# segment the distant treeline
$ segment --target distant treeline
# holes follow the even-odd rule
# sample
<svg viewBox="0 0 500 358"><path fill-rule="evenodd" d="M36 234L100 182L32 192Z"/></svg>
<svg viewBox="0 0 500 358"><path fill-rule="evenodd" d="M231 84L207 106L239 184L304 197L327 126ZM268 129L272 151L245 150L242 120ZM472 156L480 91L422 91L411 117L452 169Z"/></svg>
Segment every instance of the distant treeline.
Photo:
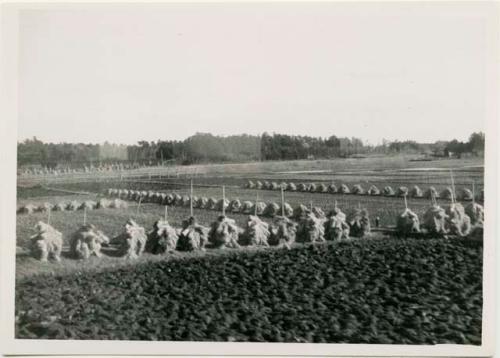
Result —
<svg viewBox="0 0 500 358"><path fill-rule="evenodd" d="M18 166L39 165L46 167L54 167L61 165L74 167L87 165L96 166L108 163L136 163L142 165L156 165L160 163L190 164L197 163L308 159L347 157L355 155L378 154L424 154L430 156L460 156L466 153L470 155L484 155L484 133L473 133L467 142L460 142L456 140L431 143L418 143L414 141L385 141L380 145L374 146L365 144L361 139L331 136L326 138L277 134L249 135L215 136L211 134L198 133L182 141L167 141L159 140L155 142L141 141L135 145L105 144L61 143L45 143L35 138L18 143Z"/></svg>

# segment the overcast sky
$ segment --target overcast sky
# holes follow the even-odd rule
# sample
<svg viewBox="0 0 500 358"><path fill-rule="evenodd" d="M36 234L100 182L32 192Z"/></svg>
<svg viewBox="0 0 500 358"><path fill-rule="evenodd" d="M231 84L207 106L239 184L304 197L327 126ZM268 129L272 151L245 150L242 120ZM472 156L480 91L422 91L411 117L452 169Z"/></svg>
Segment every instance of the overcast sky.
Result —
<svg viewBox="0 0 500 358"><path fill-rule="evenodd" d="M481 11L464 10L466 5L384 3L380 4L255 4L222 5L156 5L100 7L77 9L24 11L19 19L19 139L35 136L47 141L135 143L140 140L183 139L197 132L209 132L221 135L272 132L318 136L355 136L377 144L383 139L413 139L424 142L455 138L463 141L474 131L484 130L487 63L489 52L485 23Z"/></svg>

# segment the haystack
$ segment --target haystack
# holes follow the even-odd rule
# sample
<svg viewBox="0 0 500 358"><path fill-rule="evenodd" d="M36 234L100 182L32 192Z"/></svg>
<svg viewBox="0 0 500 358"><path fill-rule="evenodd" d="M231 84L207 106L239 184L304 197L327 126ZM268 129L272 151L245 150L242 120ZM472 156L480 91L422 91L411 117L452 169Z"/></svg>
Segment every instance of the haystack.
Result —
<svg viewBox="0 0 500 358"><path fill-rule="evenodd" d="M113 194L114 189L112 188L108 188L106 191L106 192L108 196L112 196Z"/></svg>
<svg viewBox="0 0 500 358"><path fill-rule="evenodd" d="M439 198L439 194L436 189L436 188L432 186L428 188L424 194L424 197L430 199L433 197L435 198Z"/></svg>
<svg viewBox="0 0 500 358"><path fill-rule="evenodd" d="M310 191L308 192L317 192L317 185L314 183L310 183L309 186L308 190Z"/></svg>
<svg viewBox="0 0 500 358"><path fill-rule="evenodd" d="M383 195L386 196L394 196L395 194L395 193L394 189L390 186L385 186L383 190Z"/></svg>
<svg viewBox="0 0 500 358"><path fill-rule="evenodd" d="M234 213L238 213L240 212L242 208L242 204L240 200L238 199L233 199L229 204L228 211Z"/></svg>
<svg viewBox="0 0 500 358"><path fill-rule="evenodd" d="M474 196L472 191L471 190L467 188L463 188L460 193L460 196L461 200L467 201L471 201L474 200Z"/></svg>
<svg viewBox="0 0 500 358"><path fill-rule="evenodd" d="M323 210L319 207L316 206L312 208L312 212L317 218L322 219L326 218L326 216Z"/></svg>
<svg viewBox="0 0 500 358"><path fill-rule="evenodd" d="M443 199L452 200L453 196L453 192L452 188L448 187L447 187L442 191L441 192L439 197Z"/></svg>
<svg viewBox="0 0 500 358"><path fill-rule="evenodd" d="M195 217L191 217L182 222L182 228L177 245L177 249L181 251L186 251L205 250L205 246L208 240L208 233L210 229L197 223Z"/></svg>
<svg viewBox="0 0 500 358"><path fill-rule="evenodd" d="M380 195L380 189L374 185L371 185L367 192L368 195L377 196L375 195Z"/></svg>
<svg viewBox="0 0 500 358"><path fill-rule="evenodd" d="M276 216L273 222L270 227L271 234L268 241L270 245L277 246L285 246L290 248L290 245L294 243L296 239L297 229L297 223L285 217L281 216Z"/></svg>
<svg viewBox="0 0 500 358"><path fill-rule="evenodd" d="M166 195L165 199L163 203L166 205L174 205L175 201L175 198L173 194L166 194Z"/></svg>
<svg viewBox="0 0 500 358"><path fill-rule="evenodd" d="M241 236L241 244L245 246L269 246L268 241L271 233L270 232L269 225L265 222L261 220L258 216L250 215L247 221L244 232Z"/></svg>
<svg viewBox="0 0 500 358"><path fill-rule="evenodd" d="M350 236L361 238L366 236L371 233L371 228L369 216L367 209L360 209L356 208L349 216L347 221L350 228Z"/></svg>
<svg viewBox="0 0 500 358"><path fill-rule="evenodd" d="M179 237L176 229L169 225L168 221L162 220L157 220L153 226L153 230L149 232L145 249L148 252L155 254L160 254L169 253L175 251Z"/></svg>
<svg viewBox="0 0 500 358"><path fill-rule="evenodd" d="M246 188L250 189L254 189L256 186L256 185L253 181L249 180L246 185Z"/></svg>
<svg viewBox="0 0 500 358"><path fill-rule="evenodd" d="M339 188L338 192L342 194L350 194L350 190L348 186L345 184L341 184L341 186Z"/></svg>
<svg viewBox="0 0 500 358"><path fill-rule="evenodd" d="M32 204L28 204L21 206L17 211L17 213L22 214L29 214L33 213L36 209L36 206Z"/></svg>
<svg viewBox="0 0 500 358"><path fill-rule="evenodd" d="M144 199L145 202L154 203L156 199L156 192L149 190L151 191L148 191Z"/></svg>
<svg viewBox="0 0 500 358"><path fill-rule="evenodd" d="M423 196L423 192L420 187L416 186L413 186L409 194L411 198L422 198Z"/></svg>
<svg viewBox="0 0 500 358"><path fill-rule="evenodd" d="M263 215L269 217L273 217L280 214L280 207L278 204L274 202L269 202L271 203L268 203L264 211Z"/></svg>
<svg viewBox="0 0 500 358"><path fill-rule="evenodd" d="M476 225L483 225L484 221L484 210L483 206L477 203L473 202L468 204L465 208L465 213L470 217L471 223L471 224Z"/></svg>
<svg viewBox="0 0 500 358"><path fill-rule="evenodd" d="M190 196L186 195L182 196L181 206L188 207L190 207L191 200Z"/></svg>
<svg viewBox="0 0 500 358"><path fill-rule="evenodd" d="M291 182L289 184L288 182L286 189L287 191L291 191L293 192L297 191L297 187L295 183Z"/></svg>
<svg viewBox="0 0 500 358"><path fill-rule="evenodd" d="M84 209L88 210L92 210L96 208L97 204L96 202L90 200L86 200L79 206L78 210L84 210Z"/></svg>
<svg viewBox="0 0 500 358"><path fill-rule="evenodd" d="M260 181L256 181L255 188L258 189L263 189L263 183Z"/></svg>
<svg viewBox="0 0 500 358"><path fill-rule="evenodd" d="M60 256L63 244L62 233L56 230L48 224L41 221L39 221L35 227L36 234L30 237L30 252L33 257L41 261L46 261L50 258L60 262Z"/></svg>
<svg viewBox="0 0 500 358"><path fill-rule="evenodd" d="M219 248L239 248L240 246L238 242L239 235L244 231L236 225L235 220L229 218L224 215L220 215L216 221L212 223L210 230L208 234L209 241L214 247Z"/></svg>
<svg viewBox="0 0 500 358"><path fill-rule="evenodd" d="M59 202L54 205L52 210L55 211L65 211L68 204L64 202Z"/></svg>
<svg viewBox="0 0 500 358"><path fill-rule="evenodd" d="M258 202L257 202L253 209L254 209L254 213L256 212L257 215L263 215L265 210L267 206L266 203L260 201Z"/></svg>
<svg viewBox="0 0 500 358"><path fill-rule="evenodd" d="M103 198L102 198L98 200L96 204L96 208L101 209L105 208L109 208L111 204L111 201L107 199Z"/></svg>
<svg viewBox="0 0 500 358"><path fill-rule="evenodd" d="M420 232L420 222L417 214L407 208L397 218L396 226L397 232L403 235L406 235Z"/></svg>
<svg viewBox="0 0 500 358"><path fill-rule="evenodd" d="M160 196L158 202L161 205L166 205L167 198L167 194L165 193L160 193Z"/></svg>
<svg viewBox="0 0 500 358"><path fill-rule="evenodd" d="M294 210L290 204L285 202L283 206L284 206L282 210L281 205L279 210L280 214L283 214L283 211L286 217L292 217L294 213Z"/></svg>
<svg viewBox="0 0 500 358"><path fill-rule="evenodd" d="M324 226L325 220L317 217L312 212L301 218L298 225L297 232L297 242L308 242L313 243L320 242L324 242L325 240L324 236L325 230Z"/></svg>
<svg viewBox="0 0 500 358"><path fill-rule="evenodd" d="M320 193L327 193L328 191L328 186L326 184L322 183L317 186L317 190L316 191Z"/></svg>
<svg viewBox="0 0 500 358"><path fill-rule="evenodd" d="M254 204L250 201L244 201L240 210L240 212L247 214L253 214L254 212Z"/></svg>
<svg viewBox="0 0 500 358"><path fill-rule="evenodd" d="M271 190L272 188L272 183L268 181L264 181L263 185L263 189L267 190Z"/></svg>
<svg viewBox="0 0 500 358"><path fill-rule="evenodd" d="M215 209L217 211L222 211L224 205L224 210L228 210L226 209L228 208L230 203L228 199L219 199L216 204Z"/></svg>
<svg viewBox="0 0 500 358"><path fill-rule="evenodd" d="M117 199L112 200L109 206L109 208L120 209L124 209L128 208L128 203L122 200L117 198Z"/></svg>
<svg viewBox="0 0 500 358"><path fill-rule="evenodd" d="M71 211L77 211L81 204L78 202L76 201L72 201L68 203L66 207L66 210ZM108 201L107 199L99 199L102 200Z"/></svg>
<svg viewBox="0 0 500 358"><path fill-rule="evenodd" d="M335 184L333 184L333 183L329 185L328 188L328 192L333 194L338 192L338 189Z"/></svg>
<svg viewBox="0 0 500 358"><path fill-rule="evenodd" d="M41 204L36 208L37 213L38 212L44 212L51 211L52 209L52 204L47 202L45 202Z"/></svg>
<svg viewBox="0 0 500 358"><path fill-rule="evenodd" d="M349 233L350 229L349 226L345 220L345 216L335 214L335 210L329 213L329 214L324 224L325 230L325 239L331 241L337 241L342 239L346 239L349 237Z"/></svg>
<svg viewBox="0 0 500 358"><path fill-rule="evenodd" d="M399 186L401 187L398 187L396 194L399 198L400 197L408 196L409 191L407 187L403 186Z"/></svg>
<svg viewBox="0 0 500 358"><path fill-rule="evenodd" d="M446 224L447 215L444 209L434 203L424 214L423 219L423 226L429 234L437 234L439 235L447 233Z"/></svg>
<svg viewBox="0 0 500 358"><path fill-rule="evenodd" d="M127 199L129 196L129 190L125 189L123 189L121 193L120 198L125 199Z"/></svg>
<svg viewBox="0 0 500 358"><path fill-rule="evenodd" d="M328 215L328 217L335 216L340 218L341 220L346 221L347 216L346 215L340 208L336 207L333 208Z"/></svg>
<svg viewBox="0 0 500 358"><path fill-rule="evenodd" d="M119 251L121 256L127 259L135 259L139 257L144 251L147 240L147 236L144 228L140 226L133 220L129 219L125 225L124 232L112 240L113 243L117 243L119 246Z"/></svg>
<svg viewBox="0 0 500 358"><path fill-rule="evenodd" d="M281 182L279 185L281 190L282 187L284 191L285 190L286 191L288 187L288 184L286 182Z"/></svg>
<svg viewBox="0 0 500 358"><path fill-rule="evenodd" d="M302 204L299 204L293 211L293 218L298 221L300 220L304 217L308 215L311 211L308 207Z"/></svg>
<svg viewBox="0 0 500 358"><path fill-rule="evenodd" d="M299 183L297 186L297 191L301 192L305 192L308 191L308 185L305 183Z"/></svg>
<svg viewBox="0 0 500 358"><path fill-rule="evenodd" d="M173 205L178 206L182 206L183 201L183 197L177 193L174 193L173 196L174 200L173 201Z"/></svg>
<svg viewBox="0 0 500 358"><path fill-rule="evenodd" d="M93 255L97 257L101 257L101 248L103 244L108 244L110 240L103 232L97 229L93 224L87 224L82 226L71 236L70 243L70 254L74 257L80 259L87 259Z"/></svg>
<svg viewBox="0 0 500 358"><path fill-rule="evenodd" d="M273 190L280 190L280 185L276 182L271 182L271 184L270 189Z"/></svg>
<svg viewBox="0 0 500 358"><path fill-rule="evenodd" d="M363 188L360 184L357 184L353 186L352 191L353 194L357 194L360 195L365 193L365 192Z"/></svg>
<svg viewBox="0 0 500 358"><path fill-rule="evenodd" d="M469 216L465 212L465 210L462 204L454 202L446 209L447 218L446 221L447 229L451 235L457 235L462 237L466 236L470 233L471 229L471 220Z"/></svg>
<svg viewBox="0 0 500 358"><path fill-rule="evenodd" d="M216 209L217 205L217 200L215 198L211 197L212 198L209 198L207 202L206 209L210 209L211 210Z"/></svg>
<svg viewBox="0 0 500 358"><path fill-rule="evenodd" d="M199 197L198 199L197 208L203 209L207 208L208 200L208 198L204 197Z"/></svg>
<svg viewBox="0 0 500 358"><path fill-rule="evenodd" d="M192 197L192 202L193 208L199 208L199 206L200 202L199 197L195 196Z"/></svg>

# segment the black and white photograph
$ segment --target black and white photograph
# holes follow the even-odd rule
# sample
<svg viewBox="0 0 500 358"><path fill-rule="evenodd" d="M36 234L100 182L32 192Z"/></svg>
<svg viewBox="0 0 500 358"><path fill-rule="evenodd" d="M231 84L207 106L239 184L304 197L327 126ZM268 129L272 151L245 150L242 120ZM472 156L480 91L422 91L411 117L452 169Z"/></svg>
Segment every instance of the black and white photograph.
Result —
<svg viewBox="0 0 500 358"><path fill-rule="evenodd" d="M241 354L379 354L379 348L393 355L487 355L493 353L495 251L497 186L498 48L498 2L331 2L218 2L6 4L2 5L4 102L10 110L2 136L5 159L2 183L2 274L5 293L3 339L9 339L8 353L154 353Z"/></svg>

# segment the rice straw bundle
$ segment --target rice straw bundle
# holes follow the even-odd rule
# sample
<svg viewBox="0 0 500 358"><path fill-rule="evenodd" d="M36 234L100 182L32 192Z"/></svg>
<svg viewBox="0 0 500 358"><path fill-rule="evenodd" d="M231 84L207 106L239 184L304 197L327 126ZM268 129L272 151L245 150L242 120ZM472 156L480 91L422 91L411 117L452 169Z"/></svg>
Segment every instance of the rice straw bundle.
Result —
<svg viewBox="0 0 500 358"><path fill-rule="evenodd" d="M325 240L324 236L325 230L324 226L325 220L317 217L312 212L301 218L298 225L297 234L297 242L308 242L313 243L320 242L324 242Z"/></svg>
<svg viewBox="0 0 500 358"><path fill-rule="evenodd" d="M411 209L406 208L397 218L396 227L398 233L405 235L416 233L420 233L420 222L417 214L410 210Z"/></svg>
<svg viewBox="0 0 500 358"><path fill-rule="evenodd" d="M269 203L268 203L265 209L263 214L264 216L273 217L280 214L280 207L277 203L273 202Z"/></svg>
<svg viewBox="0 0 500 358"><path fill-rule="evenodd" d="M148 233L148 237L146 245L146 251L155 254L162 254L174 252L177 246L178 239L179 237L176 229L171 226L166 220L158 220L154 223L152 231Z"/></svg>
<svg viewBox="0 0 500 358"><path fill-rule="evenodd" d="M385 186L383 190L383 195L386 196L394 196L395 194L395 193L394 189L390 186Z"/></svg>
<svg viewBox="0 0 500 358"><path fill-rule="evenodd" d="M350 228L350 236L361 238L366 236L371 233L371 229L368 211L365 209L356 208L350 215L348 219L348 224Z"/></svg>
<svg viewBox="0 0 500 358"><path fill-rule="evenodd" d="M339 188L338 192L342 194L350 194L350 190L348 186L345 184L341 184L341 186Z"/></svg>
<svg viewBox="0 0 500 358"><path fill-rule="evenodd" d="M413 186L409 194L411 198L422 198L423 196L423 192L417 185Z"/></svg>
<svg viewBox="0 0 500 358"><path fill-rule="evenodd" d="M270 229L271 234L268 241L270 245L280 247L285 246L288 248L292 247L290 245L294 243L296 239L297 229L297 223L285 217L281 216L276 216L271 224Z"/></svg>
<svg viewBox="0 0 500 358"><path fill-rule="evenodd" d="M269 226L266 222L262 221L259 217L254 215L250 215L247 221L244 232L241 236L241 244L247 246L269 246L268 241L271 233L270 232Z"/></svg>
<svg viewBox="0 0 500 358"><path fill-rule="evenodd" d="M210 230L208 234L209 242L217 248L237 248L240 246L238 242L239 234L243 232L236 224L235 220L229 218L224 215L218 217L216 221L212 223Z"/></svg>
<svg viewBox="0 0 500 358"><path fill-rule="evenodd" d="M408 196L409 191L407 187L403 186L399 186L401 187L398 187L396 194L399 197L403 197Z"/></svg>
<svg viewBox="0 0 500 358"><path fill-rule="evenodd" d="M352 193L355 194L360 195L365 193L364 189L363 188L360 184L355 184L357 185L354 185L352 189Z"/></svg>
<svg viewBox="0 0 500 358"><path fill-rule="evenodd" d="M209 228L198 224L194 217L191 217L183 221L182 228L177 244L177 249L181 251L186 251L205 250L205 246L208 241L208 236Z"/></svg>

